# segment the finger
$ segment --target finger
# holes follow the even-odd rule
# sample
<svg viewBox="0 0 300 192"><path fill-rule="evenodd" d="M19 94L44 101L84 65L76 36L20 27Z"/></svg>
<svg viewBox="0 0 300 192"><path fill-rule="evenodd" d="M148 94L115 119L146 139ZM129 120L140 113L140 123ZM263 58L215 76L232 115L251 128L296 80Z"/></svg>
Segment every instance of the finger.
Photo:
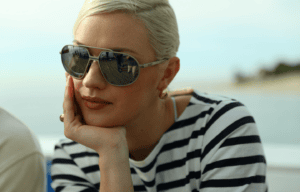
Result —
<svg viewBox="0 0 300 192"><path fill-rule="evenodd" d="M67 81L69 76L70 75L66 72L65 71L66 81Z"/></svg>
<svg viewBox="0 0 300 192"><path fill-rule="evenodd" d="M173 91L169 93L170 96L175 95L185 95L193 93L194 90L190 88L188 88L186 89Z"/></svg>
<svg viewBox="0 0 300 192"><path fill-rule="evenodd" d="M79 116L79 118L82 124L85 124L85 121L83 119L83 115L81 111L81 109L77 101L76 100L75 95L74 94L74 103L73 101L75 110L75 116Z"/></svg>
<svg viewBox="0 0 300 192"><path fill-rule="evenodd" d="M67 79L67 84L65 89L64 104L63 109L64 107L64 120L65 126L67 122L68 123L72 122L74 119L74 113L73 98L73 94L74 94L72 89L73 85L73 82L71 77L69 76Z"/></svg>

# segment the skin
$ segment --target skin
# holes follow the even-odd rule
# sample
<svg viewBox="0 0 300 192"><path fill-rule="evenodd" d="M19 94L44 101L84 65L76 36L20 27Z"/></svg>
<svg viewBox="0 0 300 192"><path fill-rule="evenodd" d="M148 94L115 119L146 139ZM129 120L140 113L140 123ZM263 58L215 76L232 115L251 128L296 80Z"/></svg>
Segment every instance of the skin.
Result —
<svg viewBox="0 0 300 192"><path fill-rule="evenodd" d="M99 155L99 166L101 170L101 182L100 191L123 191L126 189L133 191L129 162L129 151L135 160L141 160L145 159L155 146L163 134L174 122L174 112L172 100L168 97L167 99L160 99L159 95L170 83L178 72L180 67L180 63L179 58L173 57L167 63L141 69L139 78L135 83L124 87L119 87L111 85L105 80L96 61L94 61L85 77L81 80L74 79L66 73L67 81L65 92L63 108L64 108L64 132L66 137L90 148L95 150ZM83 20L79 26L75 34L75 40L85 45L95 47L112 49L116 47L121 47L133 50L133 52L123 51L135 57L140 64L156 61L155 53L149 42L147 35L147 31L142 23L130 15L119 12L105 14L100 14L88 17ZM112 103L111 105L99 110L91 110L85 107L82 96L99 97ZM190 97L183 96L176 98L178 114L180 115L185 108L189 101ZM94 56L98 56L102 50L96 49L90 49L90 54Z"/></svg>

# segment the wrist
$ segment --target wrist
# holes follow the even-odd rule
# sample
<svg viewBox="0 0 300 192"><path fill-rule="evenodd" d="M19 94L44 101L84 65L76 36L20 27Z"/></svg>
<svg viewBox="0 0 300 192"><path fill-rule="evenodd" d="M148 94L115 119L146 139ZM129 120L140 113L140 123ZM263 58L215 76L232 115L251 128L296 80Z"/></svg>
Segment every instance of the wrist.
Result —
<svg viewBox="0 0 300 192"><path fill-rule="evenodd" d="M121 164L125 162L129 162L129 151L126 142L126 145L119 146L117 147L102 149L101 152L98 152L99 156L99 165L104 164L116 164L121 163Z"/></svg>
<svg viewBox="0 0 300 192"><path fill-rule="evenodd" d="M131 175L130 165L129 160L129 153L124 150L114 150L108 153L104 153L99 156L99 166L101 174L101 180L100 191L107 191L122 192L120 191L132 192L134 191L133 186Z"/></svg>

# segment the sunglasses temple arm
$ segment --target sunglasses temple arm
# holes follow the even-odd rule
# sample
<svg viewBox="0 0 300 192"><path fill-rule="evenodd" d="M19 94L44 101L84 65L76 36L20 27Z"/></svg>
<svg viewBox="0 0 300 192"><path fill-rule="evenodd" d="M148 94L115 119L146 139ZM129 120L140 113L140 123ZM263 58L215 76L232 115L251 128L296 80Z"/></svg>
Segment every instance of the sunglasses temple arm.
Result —
<svg viewBox="0 0 300 192"><path fill-rule="evenodd" d="M157 61L150 63L140 65L139 64L140 68L144 68L152 66L163 63L164 62L168 60L169 59L162 59L164 60Z"/></svg>

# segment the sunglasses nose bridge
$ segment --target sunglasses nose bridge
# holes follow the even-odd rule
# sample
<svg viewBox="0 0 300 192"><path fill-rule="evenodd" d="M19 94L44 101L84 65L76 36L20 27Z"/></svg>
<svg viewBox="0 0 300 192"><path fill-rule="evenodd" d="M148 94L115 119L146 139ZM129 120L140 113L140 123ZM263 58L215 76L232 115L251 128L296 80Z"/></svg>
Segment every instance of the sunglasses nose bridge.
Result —
<svg viewBox="0 0 300 192"><path fill-rule="evenodd" d="M94 61L99 63L97 64L101 64L99 62L99 57L90 56L89 60L89 64L90 64Z"/></svg>
<svg viewBox="0 0 300 192"><path fill-rule="evenodd" d="M90 60L97 61L98 61L99 57L90 56Z"/></svg>

